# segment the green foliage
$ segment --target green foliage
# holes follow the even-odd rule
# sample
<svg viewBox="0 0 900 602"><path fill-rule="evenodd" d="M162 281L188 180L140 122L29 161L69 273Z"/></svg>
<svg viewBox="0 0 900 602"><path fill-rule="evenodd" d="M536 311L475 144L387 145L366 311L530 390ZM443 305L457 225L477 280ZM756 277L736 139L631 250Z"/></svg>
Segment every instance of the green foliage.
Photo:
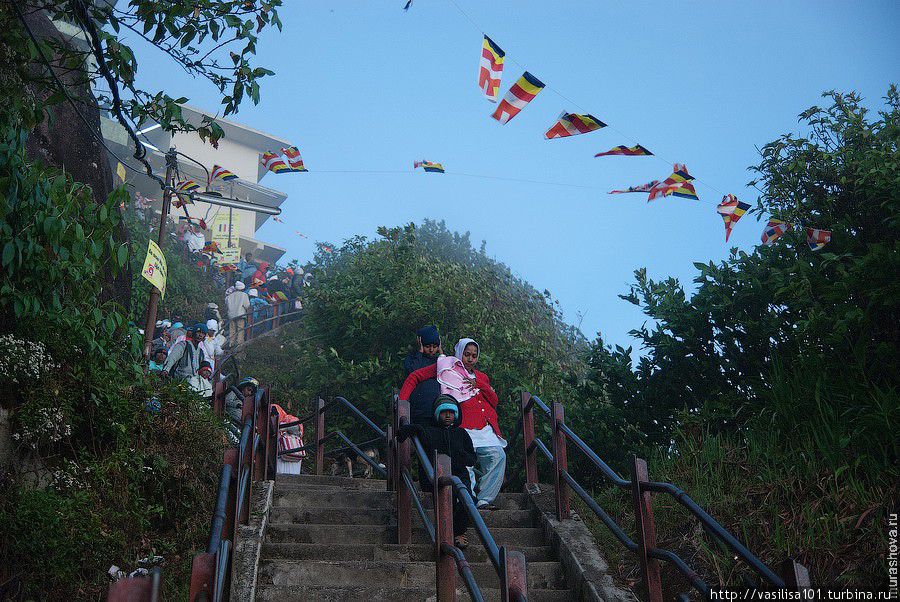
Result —
<svg viewBox="0 0 900 602"><path fill-rule="evenodd" d="M450 353L458 338L469 335L482 345L479 367L489 375L501 398L500 417L504 428L510 435L518 415L517 402L510 401L522 387L544 392L549 397L564 397L572 376L585 370L576 350L585 344L562 322L556 303L511 274L508 268L472 248L468 236L450 232L440 223L427 221L420 227L380 228L381 240L351 239L332 254L319 254L312 269L316 280L303 301L306 312L301 321L277 337L256 342L241 371L277 384L280 399L303 403L323 392L344 395L385 425L391 390L403 382L402 360L415 344L415 330L426 324L438 324L445 353Z"/></svg>
<svg viewBox="0 0 900 602"><path fill-rule="evenodd" d="M107 588L106 570L113 563L134 568L137 560L154 552L167 559L167 591L186 581L191 553L202 542L210 514L223 440L221 429L193 392L144 376L140 361L138 332L126 324L127 309L113 302L106 283L133 260L128 246L115 240L124 192L118 189L98 207L90 190L61 171L25 161L23 127L9 105L0 109L0 244L3 266L0 276L0 334L5 344L19 345L0 365L0 380L6 393L1 402L10 415L14 455L0 469L0 583L12 578L32 600L99 599ZM155 394L164 408L157 417L146 413L144 404Z"/></svg>
<svg viewBox="0 0 900 602"><path fill-rule="evenodd" d="M165 298L160 301L157 315L161 318L177 315L183 319L196 321L203 317L208 302L218 302L221 308L223 296L221 289L214 280L210 272L201 272L184 244L168 235L163 248L167 265L167 280ZM132 308L131 319L142 327L146 318L145 312L150 292L151 286L141 273L149 239L156 240L156 224L149 225L129 212L125 218L131 251L130 262L132 280ZM167 231L172 232L171 224Z"/></svg>
<svg viewBox="0 0 900 602"><path fill-rule="evenodd" d="M219 91L225 115L236 113L245 97L258 104L260 97L260 80L275 73L254 63L259 35L267 28L283 28L277 12L282 0L257 3L243 0L183 0L175 1L135 0L126 4L112 4L68 0L23 7L25 13L43 12L48 18L72 23L86 31L89 42L95 29L98 43L89 49L97 62L106 66L117 87L123 87L122 109L134 123L157 122L167 131L197 131L201 138L216 143L224 134L220 125L210 118L194 124L184 119L180 105L188 101L185 96L177 97L164 90L154 91L144 90L138 85L139 55L130 44L137 38L167 54L173 63L192 76L207 80ZM40 39L37 46L28 38L14 11L2 6L0 13L4 45L11 52L5 57L21 79L49 95L41 110L67 100L65 95L51 78L30 66L42 62L41 53L67 72L72 81L90 82L101 107L111 108L117 105L108 80L100 70L86 71L84 51L60 39ZM26 93L21 87L13 92L13 100Z"/></svg>
<svg viewBox="0 0 900 602"><path fill-rule="evenodd" d="M734 250L724 263L697 263L696 291L690 297L676 279L653 280L641 269L624 299L642 308L651 323L633 331L646 352L633 369L627 350L609 348L599 339L593 343L589 363L602 374L613 404L639 435L635 449L651 457L651 476L668 479L698 495L731 530L745 537L773 563L791 554L810 566L814 584L867 587L885 573L879 563L887 542L881 525L890 499L897 494L900 414L897 353L900 256L900 97L893 86L877 119L870 119L858 96L829 93L831 107L811 109L800 115L809 132L804 136L786 135L763 147L755 183L762 191L754 212L833 231L832 243L815 253L806 244L804 230L790 232L772 247L760 247L751 254ZM707 543L697 560L722 583L734 581L726 553ZM705 539L678 532L681 523L663 518L660 530L690 556Z"/></svg>
<svg viewBox="0 0 900 602"><path fill-rule="evenodd" d="M16 451L22 460L0 485L0 520L5 527L0 542L0 566L13 570L25 596L43 600L94 599L104 596L109 578L105 574L111 563L133 570L139 558L160 554L165 560L166 589L174 596L186 582L192 553L206 536L217 484L217 467L223 444L221 429L206 404L180 385L146 382L119 391L122 397L104 401L116 407L69 407L56 419L71 427L71 436L33 450L23 445ZM21 421L40 414L48 402L54 406L77 386L61 372L51 386L69 385L48 395L26 393L12 423L16 433L23 431ZM156 415L145 412L144 405L150 394L158 396L163 409Z"/></svg>

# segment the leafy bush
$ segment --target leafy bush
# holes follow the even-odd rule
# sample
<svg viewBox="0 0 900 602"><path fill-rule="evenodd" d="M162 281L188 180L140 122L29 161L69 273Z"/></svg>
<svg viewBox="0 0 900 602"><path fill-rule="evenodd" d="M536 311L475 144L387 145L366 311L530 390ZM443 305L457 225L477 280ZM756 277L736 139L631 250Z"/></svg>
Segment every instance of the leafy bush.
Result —
<svg viewBox="0 0 900 602"><path fill-rule="evenodd" d="M61 171L26 161L24 127L4 107L0 107L0 212L0 341L4 417L8 413L12 433L13 455L2 459L0 477L0 583L18 585L12 593L40 600L99 599L108 587L107 569L112 564L133 568L138 558L158 553L166 559L166 590L176 594L187 582L191 554L203 540L211 512L223 443L222 432L206 404L186 388L146 376L141 367L138 332L126 324L128 309L110 300L109 286L131 261L127 244L117 238L121 221L117 206L128 197L120 188L97 206L90 189ZM144 406L152 395L161 399L162 412L149 415Z"/></svg>

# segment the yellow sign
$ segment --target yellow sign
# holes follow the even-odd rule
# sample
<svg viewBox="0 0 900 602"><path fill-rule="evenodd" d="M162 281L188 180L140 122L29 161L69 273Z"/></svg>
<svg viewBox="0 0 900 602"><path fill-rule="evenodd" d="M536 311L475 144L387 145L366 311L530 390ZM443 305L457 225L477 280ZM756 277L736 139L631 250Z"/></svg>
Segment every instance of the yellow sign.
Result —
<svg viewBox="0 0 900 602"><path fill-rule="evenodd" d="M164 298L167 274L167 264L163 252L155 242L150 240L148 246L148 250L142 270L142 276L158 289L162 298Z"/></svg>
<svg viewBox="0 0 900 602"><path fill-rule="evenodd" d="M237 247L226 247L221 249L222 254L217 257L217 260L220 265L229 265L238 263L240 259L240 249Z"/></svg>
<svg viewBox="0 0 900 602"><path fill-rule="evenodd" d="M228 247L239 247L238 235L240 216L236 211L220 211L214 217L211 223L211 237L213 241L218 242L220 247L224 250ZM231 243L229 246L229 232L230 234Z"/></svg>
<svg viewBox="0 0 900 602"><path fill-rule="evenodd" d="M118 162L116 169L116 173L122 182L124 183L126 179L126 170L124 166L121 162Z"/></svg>

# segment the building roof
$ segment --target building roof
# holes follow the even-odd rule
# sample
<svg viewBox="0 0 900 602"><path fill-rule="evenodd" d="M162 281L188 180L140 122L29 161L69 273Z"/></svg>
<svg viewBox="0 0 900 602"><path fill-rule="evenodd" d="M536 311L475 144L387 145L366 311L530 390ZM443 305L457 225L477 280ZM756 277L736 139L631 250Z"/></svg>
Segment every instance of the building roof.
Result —
<svg viewBox="0 0 900 602"><path fill-rule="evenodd" d="M184 117L193 124L198 125L205 116L211 118L224 129L226 139L255 149L262 152L285 146L290 146L291 142L261 131L216 115L195 107L181 104Z"/></svg>

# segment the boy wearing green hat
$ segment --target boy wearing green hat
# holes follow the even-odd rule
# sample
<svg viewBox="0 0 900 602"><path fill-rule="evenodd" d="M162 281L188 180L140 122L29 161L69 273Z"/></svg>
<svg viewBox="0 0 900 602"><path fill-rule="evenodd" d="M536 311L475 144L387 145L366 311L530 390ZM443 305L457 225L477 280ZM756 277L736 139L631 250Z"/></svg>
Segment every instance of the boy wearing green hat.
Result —
<svg viewBox="0 0 900 602"><path fill-rule="evenodd" d="M470 436L465 429L460 428L461 415L458 402L451 395L439 395L433 405L433 422L428 427L413 423L405 425L399 432L401 441L413 435L417 436L429 458L433 458L435 452L450 456L452 475L458 477L470 492L471 486L469 475L469 467L474 466L477 458ZM469 523L469 517L462 503L454 495L453 512L454 544L461 549L467 546L465 533ZM420 473L420 483L426 487L430 487L422 473Z"/></svg>

